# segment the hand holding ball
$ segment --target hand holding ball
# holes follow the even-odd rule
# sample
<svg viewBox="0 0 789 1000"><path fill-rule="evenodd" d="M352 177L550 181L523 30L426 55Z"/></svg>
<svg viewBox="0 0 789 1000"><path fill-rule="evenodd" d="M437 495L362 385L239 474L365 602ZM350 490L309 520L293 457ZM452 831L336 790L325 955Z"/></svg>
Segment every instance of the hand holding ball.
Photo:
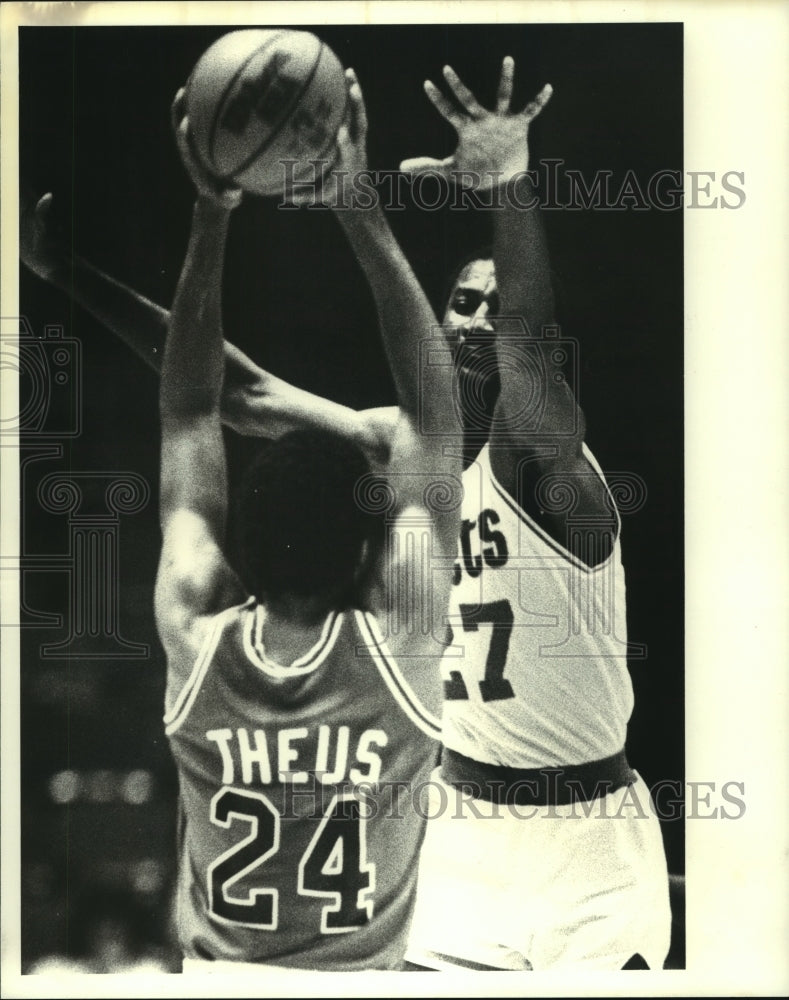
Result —
<svg viewBox="0 0 789 1000"><path fill-rule="evenodd" d="M193 152L207 172L221 184L239 187L252 194L274 196L282 193L287 175L294 182L315 180L316 168L309 160L334 160L337 132L345 116L348 97L343 67L329 47L310 32L284 30L243 30L226 34L210 47L198 61L185 88L184 111L188 117Z"/></svg>

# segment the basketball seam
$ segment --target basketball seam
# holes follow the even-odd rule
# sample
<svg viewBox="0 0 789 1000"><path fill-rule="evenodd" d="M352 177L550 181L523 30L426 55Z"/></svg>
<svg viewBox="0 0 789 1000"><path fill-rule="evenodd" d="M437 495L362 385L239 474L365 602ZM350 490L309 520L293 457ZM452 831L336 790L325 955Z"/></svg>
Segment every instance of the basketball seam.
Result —
<svg viewBox="0 0 789 1000"><path fill-rule="evenodd" d="M208 149L210 162L213 169L217 170L215 159L216 132L223 113L228 95L239 78L251 61L282 37L284 32L280 31L257 48L243 63L232 77L225 88L217 105L217 110L212 122L209 136Z"/></svg>
<svg viewBox="0 0 789 1000"><path fill-rule="evenodd" d="M337 138L337 132L331 134L320 150L313 155L307 158L307 162L320 162L323 158L328 150ZM275 190L259 190L259 193L264 196L274 196L282 193L282 188L279 187ZM347 91L346 89L343 111L340 119L340 123L344 120L348 105L349 100ZM325 164L321 173L321 182L325 179L327 172Z"/></svg>
<svg viewBox="0 0 789 1000"><path fill-rule="evenodd" d="M258 158L279 134L288 120L295 105L299 102L315 76L326 46L322 41L321 46L309 74L304 81L299 91L294 95L276 127L272 129L260 146L229 174L222 178L228 180L234 180Z"/></svg>

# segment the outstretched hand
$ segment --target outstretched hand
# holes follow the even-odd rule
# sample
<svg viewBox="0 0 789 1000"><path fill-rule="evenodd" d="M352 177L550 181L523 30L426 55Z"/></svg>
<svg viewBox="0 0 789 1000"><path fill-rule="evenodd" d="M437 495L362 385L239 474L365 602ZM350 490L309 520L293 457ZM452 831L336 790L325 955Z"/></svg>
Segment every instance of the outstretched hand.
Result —
<svg viewBox="0 0 789 1000"><path fill-rule="evenodd" d="M363 95L355 71L349 67L345 72L348 95L348 102L345 117L337 133L334 162L321 182L318 178L308 183L295 184L292 191L287 191L284 196L289 204L300 206L321 205L332 207L343 207L344 199L343 194L346 178L350 178L368 169L366 146L368 124Z"/></svg>
<svg viewBox="0 0 789 1000"><path fill-rule="evenodd" d="M182 161L200 197L210 200L218 206L228 211L238 206L242 200L243 192L238 186L225 184L211 175L200 163L193 149L188 118L185 111L185 88L181 88L177 93L171 107L171 124Z"/></svg>
<svg viewBox="0 0 789 1000"><path fill-rule="evenodd" d="M444 78L460 104L458 109L429 79L424 85L427 96L442 116L457 131L458 143L453 154L445 159L420 157L404 160L400 166L401 171L413 174L429 172L441 174L451 180L462 172L476 176L474 188L481 190L505 183L518 173L527 170L529 161L528 134L530 125L550 99L553 89L548 83L521 112L511 112L514 72L514 60L507 55L503 61L494 111L483 107L450 66L444 67ZM462 177L465 184L472 178Z"/></svg>

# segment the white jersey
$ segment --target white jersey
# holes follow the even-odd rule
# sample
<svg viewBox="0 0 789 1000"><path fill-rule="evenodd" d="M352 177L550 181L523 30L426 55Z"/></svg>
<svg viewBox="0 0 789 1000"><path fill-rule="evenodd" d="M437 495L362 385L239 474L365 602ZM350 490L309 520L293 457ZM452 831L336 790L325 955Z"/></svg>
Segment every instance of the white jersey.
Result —
<svg viewBox="0 0 789 1000"><path fill-rule="evenodd" d="M445 746L473 760L515 768L531 769L591 762L617 754L624 748L627 723L633 708L633 691L626 660L625 584L618 537L608 560L591 569L543 531L494 478L487 444L463 476L464 496L461 532L449 616L453 639L442 660L445 694L443 728ZM586 455L601 477L600 470L588 450Z"/></svg>

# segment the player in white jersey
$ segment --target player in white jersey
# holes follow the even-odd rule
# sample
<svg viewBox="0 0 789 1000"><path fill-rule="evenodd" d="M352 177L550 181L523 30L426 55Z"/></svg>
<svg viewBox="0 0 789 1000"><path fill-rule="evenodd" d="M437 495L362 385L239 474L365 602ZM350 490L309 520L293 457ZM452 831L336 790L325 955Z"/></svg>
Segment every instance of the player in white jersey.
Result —
<svg viewBox="0 0 789 1000"><path fill-rule="evenodd" d="M623 749L634 697L626 663L625 587L616 507L600 469L584 443L584 419L564 374L572 347L556 326L548 255L528 166L528 127L552 93L548 87L519 114L511 111L514 63L505 58L494 112L484 109L448 66L443 74L458 103L454 105L428 80L427 96L459 135L456 153L442 162L423 158L403 163L403 169L477 174L479 189L498 188L503 205L493 212L493 259L479 258L461 270L443 319L454 340L468 445L485 443L464 475L464 502L450 615L451 641L444 656L445 700L441 784L421 861L419 893L410 956L423 966L521 969L662 967L669 946L670 920L667 873L660 830L645 784L629 766ZM485 414L485 400L495 398L493 412Z"/></svg>
<svg viewBox="0 0 789 1000"><path fill-rule="evenodd" d="M220 407L224 361L221 327L221 287L225 238L241 192L219 188L193 161L181 90L172 108L181 155L197 189L191 235L169 323L161 375L160 404L162 432L160 517L163 536L155 603L157 625L167 657L166 731L178 771L180 798L176 929L186 961L221 970L227 962L337 971L400 968L414 902L418 855L427 819L416 796L437 760L441 687L438 665L442 647L432 634L446 614L460 502L460 461L442 447L451 409L451 369L426 372L430 398L419 402L416 360L420 343L434 335L444 351L441 329L381 213L341 213L341 223L365 271L380 310L383 337L401 404L387 471L392 500L389 546L383 546L381 573L366 575L373 547L369 468L360 449L334 432L295 431L285 435L252 464L239 493L240 565L232 568L224 552L228 499ZM350 120L339 130L337 170L365 170L366 119L358 82L349 70ZM441 502L430 506L430 489L438 485Z"/></svg>

